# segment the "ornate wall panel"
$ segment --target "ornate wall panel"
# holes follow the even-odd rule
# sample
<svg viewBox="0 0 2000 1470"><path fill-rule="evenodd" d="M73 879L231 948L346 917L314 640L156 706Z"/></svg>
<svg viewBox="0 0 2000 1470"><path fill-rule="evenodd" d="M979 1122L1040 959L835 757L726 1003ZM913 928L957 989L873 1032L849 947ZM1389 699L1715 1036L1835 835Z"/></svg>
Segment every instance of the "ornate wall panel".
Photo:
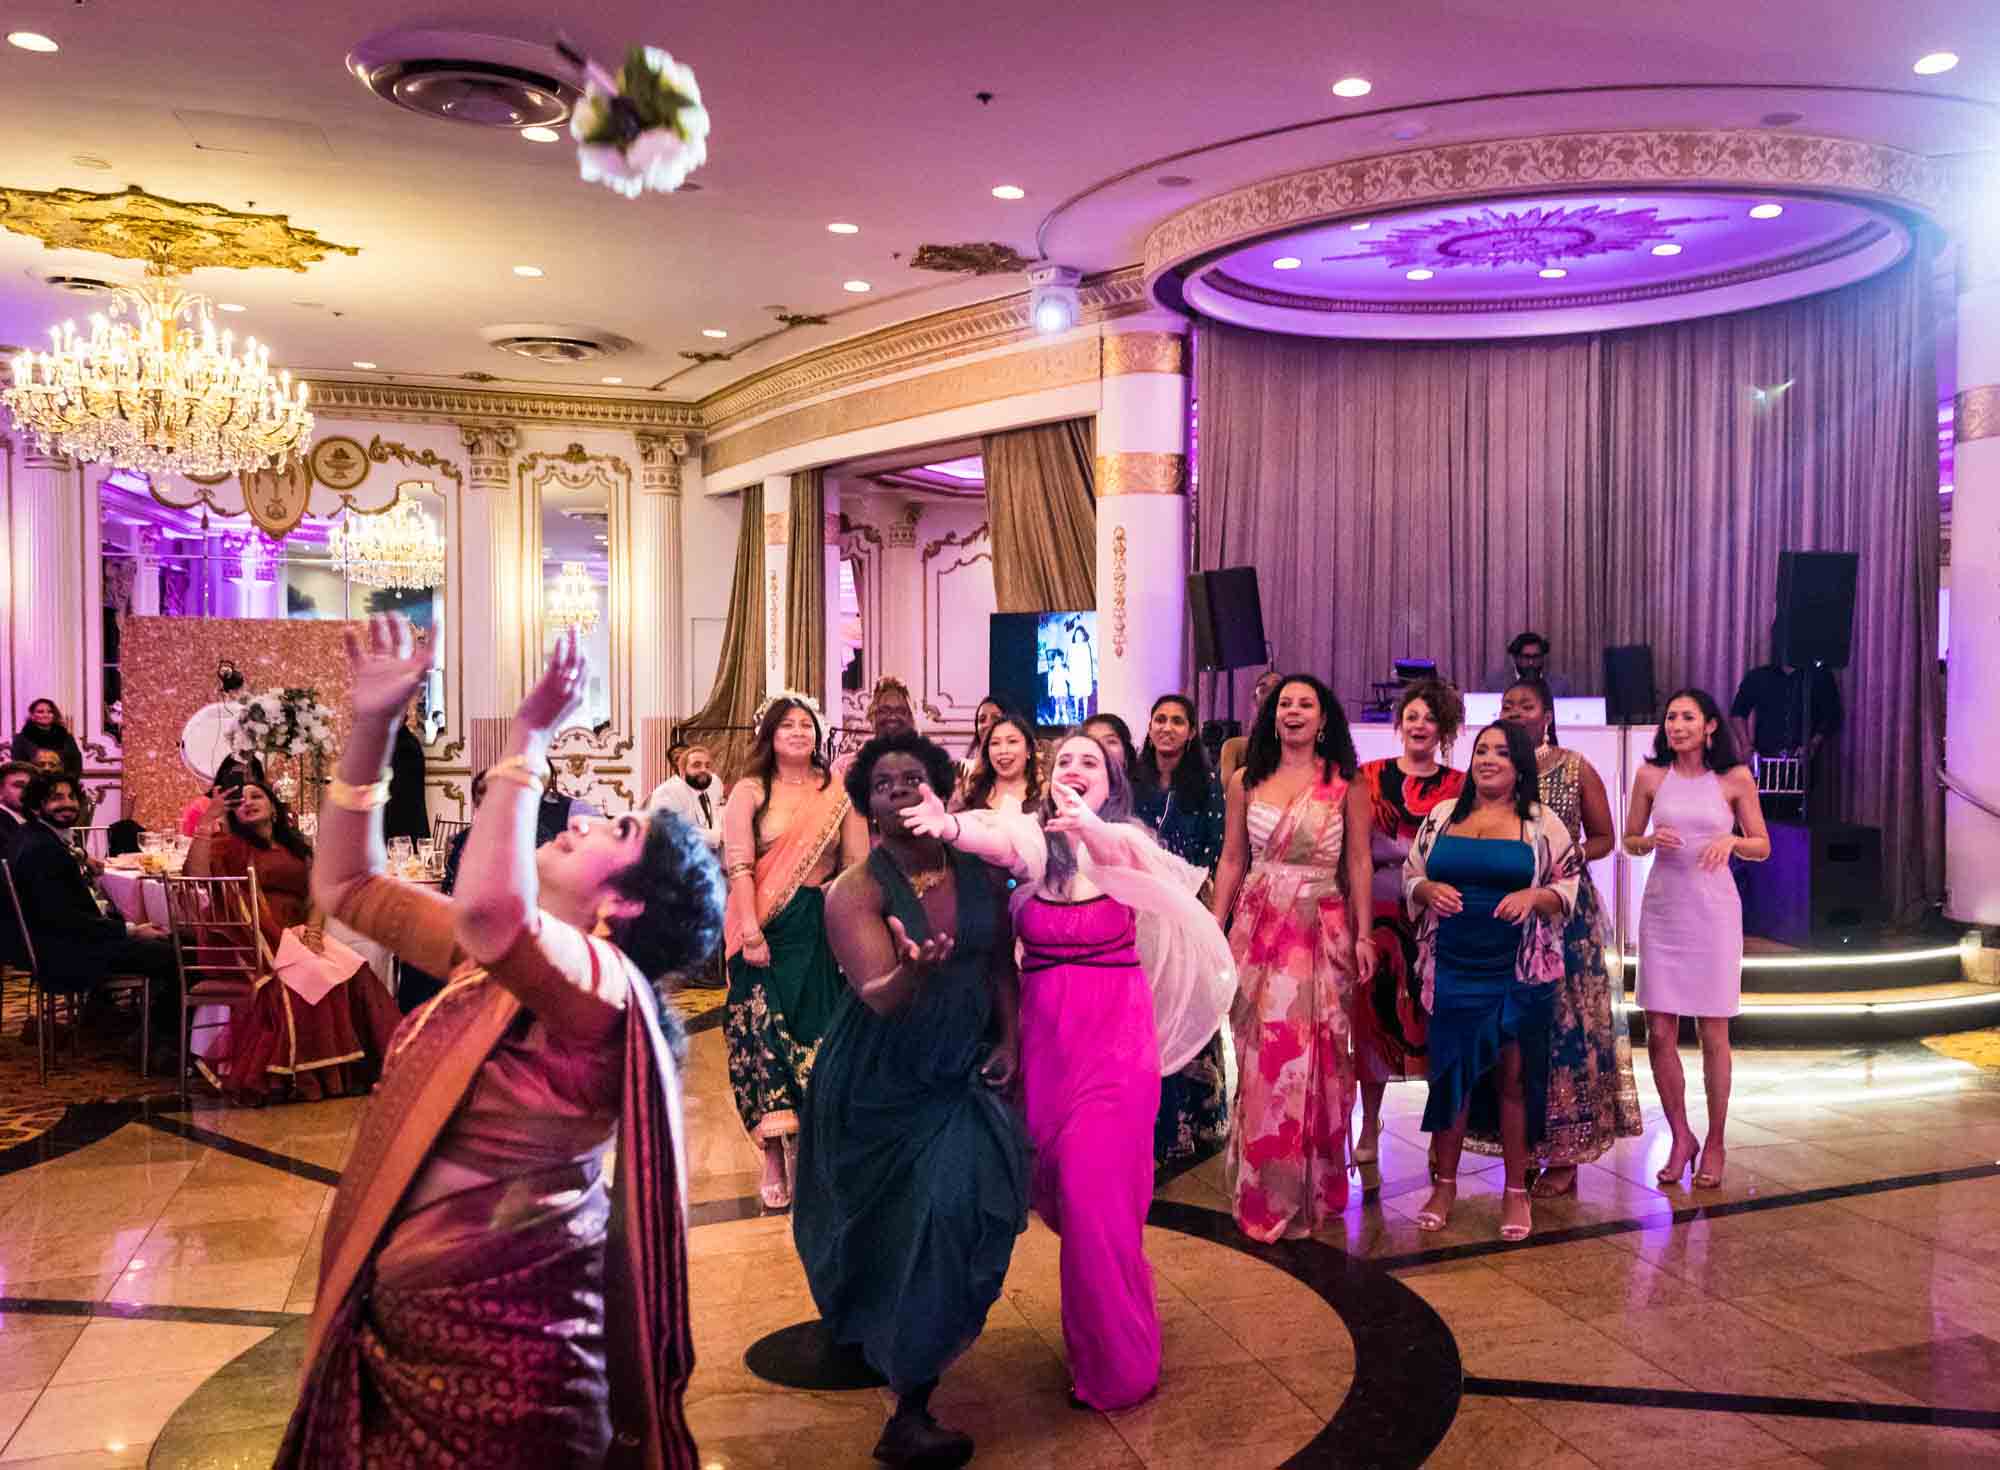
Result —
<svg viewBox="0 0 2000 1470"><path fill-rule="evenodd" d="M936 533L924 542L920 555L923 629L923 677L919 698L927 732L958 753L971 732L973 718L989 684L989 619L997 609L992 576L992 550L984 512L947 507L930 509L925 516L925 531Z"/></svg>

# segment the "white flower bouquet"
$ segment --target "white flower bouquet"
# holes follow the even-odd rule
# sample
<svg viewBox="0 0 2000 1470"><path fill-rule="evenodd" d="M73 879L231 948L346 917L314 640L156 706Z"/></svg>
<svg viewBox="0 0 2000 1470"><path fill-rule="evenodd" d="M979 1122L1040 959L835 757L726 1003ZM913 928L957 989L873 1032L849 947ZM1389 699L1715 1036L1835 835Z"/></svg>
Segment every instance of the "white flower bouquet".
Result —
<svg viewBox="0 0 2000 1470"><path fill-rule="evenodd" d="M230 749L234 755L282 755L299 756L331 754L334 746L334 712L319 699L317 689L290 687L237 695L233 701L236 722L230 731Z"/></svg>
<svg viewBox="0 0 2000 1470"><path fill-rule="evenodd" d="M692 70L659 48L633 46L616 76L563 44L557 50L584 72L587 93L571 118L571 134L577 142L580 175L585 182L600 182L631 199L646 191L671 192L679 188L691 172L705 163L710 120Z"/></svg>

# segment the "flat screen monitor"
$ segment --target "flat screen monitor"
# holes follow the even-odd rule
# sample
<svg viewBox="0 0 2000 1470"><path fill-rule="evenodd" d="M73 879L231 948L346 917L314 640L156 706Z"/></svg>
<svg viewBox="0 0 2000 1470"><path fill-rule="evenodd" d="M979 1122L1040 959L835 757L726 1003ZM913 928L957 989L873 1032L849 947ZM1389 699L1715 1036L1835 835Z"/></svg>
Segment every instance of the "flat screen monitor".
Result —
<svg viewBox="0 0 2000 1470"><path fill-rule="evenodd" d="M1099 675L1095 610L992 614L989 633L990 687L1004 705L1027 714L1044 733L1080 723L1097 713Z"/></svg>

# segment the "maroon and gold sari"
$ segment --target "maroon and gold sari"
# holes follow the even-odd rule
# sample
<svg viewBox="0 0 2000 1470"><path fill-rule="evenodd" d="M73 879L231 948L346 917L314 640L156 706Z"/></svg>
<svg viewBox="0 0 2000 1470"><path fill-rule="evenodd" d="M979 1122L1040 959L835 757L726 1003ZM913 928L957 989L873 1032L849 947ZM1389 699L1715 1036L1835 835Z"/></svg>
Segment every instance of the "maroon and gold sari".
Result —
<svg viewBox="0 0 2000 1470"><path fill-rule="evenodd" d="M337 1192L326 1235L301 1397L275 1464L300 1470L551 1465L690 1470L698 1463L683 1404L694 1361L686 1289L685 1219L678 1073L650 986L618 949L546 914L501 960L482 968L453 951L450 901L382 877L365 882L337 916L420 968L453 976L445 991L403 1021ZM618 1152L614 1183L604 1165L615 1134Z"/></svg>

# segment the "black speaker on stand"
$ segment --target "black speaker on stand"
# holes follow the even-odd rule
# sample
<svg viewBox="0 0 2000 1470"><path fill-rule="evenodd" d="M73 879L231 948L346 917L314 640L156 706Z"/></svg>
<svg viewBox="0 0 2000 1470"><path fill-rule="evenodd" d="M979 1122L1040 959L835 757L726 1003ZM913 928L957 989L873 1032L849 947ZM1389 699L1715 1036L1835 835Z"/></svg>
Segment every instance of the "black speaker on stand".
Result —
<svg viewBox="0 0 2000 1470"><path fill-rule="evenodd" d="M1190 574L1187 586L1187 600L1194 640L1197 681L1201 672L1212 673L1263 665L1270 655L1261 613L1261 601L1255 567L1243 566ZM1234 683L1229 687L1229 723L1234 724Z"/></svg>
<svg viewBox="0 0 2000 1470"><path fill-rule="evenodd" d="M1657 698L1651 645L1612 646L1603 649L1604 686L1606 694L1606 723L1613 726L1650 724L1657 719Z"/></svg>

